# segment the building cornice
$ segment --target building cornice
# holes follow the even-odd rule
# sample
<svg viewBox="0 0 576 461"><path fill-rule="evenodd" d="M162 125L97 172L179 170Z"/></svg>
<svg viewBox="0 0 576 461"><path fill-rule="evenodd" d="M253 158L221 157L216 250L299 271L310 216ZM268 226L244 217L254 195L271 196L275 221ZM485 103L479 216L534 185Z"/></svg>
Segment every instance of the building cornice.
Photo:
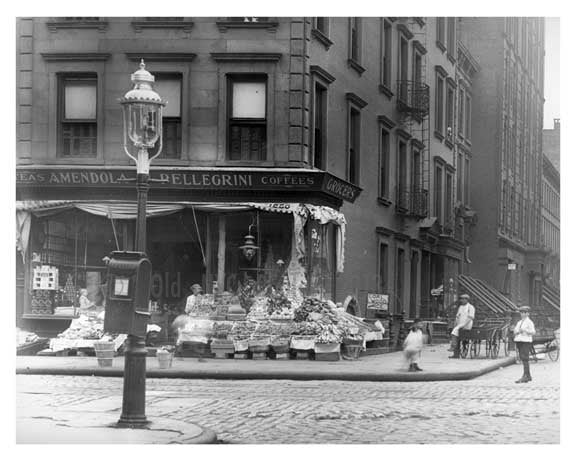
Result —
<svg viewBox="0 0 576 461"><path fill-rule="evenodd" d="M44 60L51 62L62 61L105 61L109 59L111 55L110 53L87 52L79 53L55 52L48 52L44 53L40 53Z"/></svg>
<svg viewBox="0 0 576 461"><path fill-rule="evenodd" d="M214 60L218 62L262 62L266 61L271 62L277 62L282 58L282 53L260 52L214 52L210 54Z"/></svg>
<svg viewBox="0 0 576 461"><path fill-rule="evenodd" d="M183 62L181 61L189 62L193 61L197 55L194 53L166 52L126 52L125 54L130 61L139 61L143 58L145 61L164 62Z"/></svg>

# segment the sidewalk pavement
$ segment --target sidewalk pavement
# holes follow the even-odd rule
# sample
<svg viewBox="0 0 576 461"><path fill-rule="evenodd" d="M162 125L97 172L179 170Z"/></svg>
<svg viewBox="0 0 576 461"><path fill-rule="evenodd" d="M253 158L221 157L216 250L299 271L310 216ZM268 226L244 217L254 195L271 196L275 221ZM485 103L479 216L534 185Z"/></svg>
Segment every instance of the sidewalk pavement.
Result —
<svg viewBox="0 0 576 461"><path fill-rule="evenodd" d="M516 357L512 354L506 358L502 353L498 359L486 359L484 351L475 359L448 359L447 344L428 345L422 353L419 365L425 370L421 372L408 372L401 352L362 356L358 360L322 361L298 360L256 360L220 359L174 358L171 369L160 369L156 357L147 357L146 374L148 378L211 379L247 379L328 380L361 381L430 381L469 380L514 363ZM27 374L95 376L105 376L122 377L124 368L124 357L115 357L111 367L99 367L95 357L72 357L18 356L16 362L16 374Z"/></svg>

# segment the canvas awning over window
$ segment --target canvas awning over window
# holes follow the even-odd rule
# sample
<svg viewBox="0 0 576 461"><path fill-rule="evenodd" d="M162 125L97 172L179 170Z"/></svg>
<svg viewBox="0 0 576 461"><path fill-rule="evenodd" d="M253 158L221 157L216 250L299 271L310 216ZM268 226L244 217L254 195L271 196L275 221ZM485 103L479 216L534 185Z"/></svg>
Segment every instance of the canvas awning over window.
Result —
<svg viewBox="0 0 576 461"><path fill-rule="evenodd" d="M269 212L292 213L294 218L294 226L297 247L303 248L303 229L306 219L310 217L324 224L331 222L337 225L336 258L336 270L343 273L345 233L346 221L343 214L329 207L299 203L261 202L219 203L169 202L171 203L148 201L146 213L148 218L161 217L181 211L187 208L198 211L215 212L231 212L246 211L255 209ZM30 214L40 217L48 216L72 209L78 209L88 213L116 220L120 219L134 220L137 216L137 203L124 201L90 202L92 201L45 200L47 201L16 201L17 221L17 247L24 256L28 243Z"/></svg>

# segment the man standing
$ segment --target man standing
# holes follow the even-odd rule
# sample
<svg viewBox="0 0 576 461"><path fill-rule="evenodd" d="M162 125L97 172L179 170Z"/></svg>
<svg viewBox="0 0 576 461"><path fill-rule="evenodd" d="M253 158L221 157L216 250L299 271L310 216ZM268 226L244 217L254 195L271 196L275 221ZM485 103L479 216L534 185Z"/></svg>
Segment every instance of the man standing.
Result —
<svg viewBox="0 0 576 461"><path fill-rule="evenodd" d="M473 322L475 315L475 307L468 302L470 298L468 294L461 294L459 298L459 307L455 318L454 327L451 333L451 345L449 351L453 351L453 355L448 358L459 358L460 348L460 344L459 333L461 329L468 330L472 329Z"/></svg>

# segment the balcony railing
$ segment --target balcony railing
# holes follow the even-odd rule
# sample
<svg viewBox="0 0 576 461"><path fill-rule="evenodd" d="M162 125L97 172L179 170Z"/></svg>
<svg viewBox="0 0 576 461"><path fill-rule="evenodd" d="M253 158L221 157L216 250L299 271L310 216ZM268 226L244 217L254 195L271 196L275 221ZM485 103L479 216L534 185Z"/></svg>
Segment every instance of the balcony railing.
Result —
<svg viewBox="0 0 576 461"><path fill-rule="evenodd" d="M420 188L405 188L397 187L396 202L396 208L398 212L412 216L423 218L428 215L428 191Z"/></svg>
<svg viewBox="0 0 576 461"><path fill-rule="evenodd" d="M430 97L429 85L418 81L401 80L397 82L397 109L402 112L422 117L426 116L429 113Z"/></svg>

